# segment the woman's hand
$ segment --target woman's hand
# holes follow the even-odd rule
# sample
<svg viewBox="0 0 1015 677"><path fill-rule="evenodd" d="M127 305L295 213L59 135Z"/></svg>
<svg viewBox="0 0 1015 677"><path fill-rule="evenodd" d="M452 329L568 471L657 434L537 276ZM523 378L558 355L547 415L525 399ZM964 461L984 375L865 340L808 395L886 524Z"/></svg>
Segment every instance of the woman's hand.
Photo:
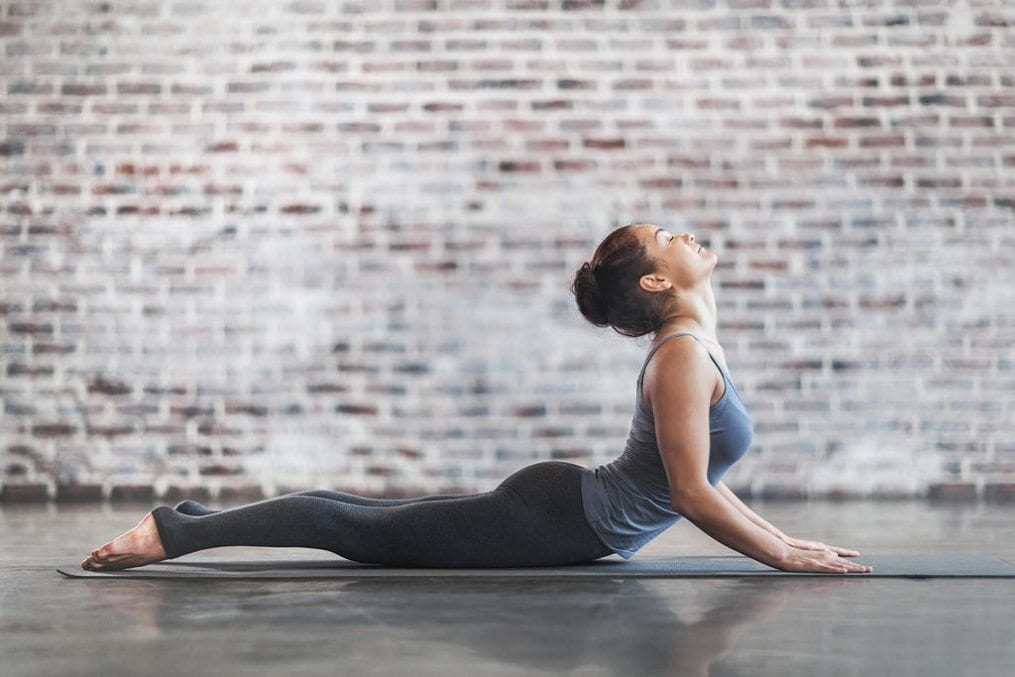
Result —
<svg viewBox="0 0 1015 677"><path fill-rule="evenodd" d="M828 550L840 556L858 556L860 553L854 550L826 544L821 542L804 540L784 535L779 537L789 546L805 550Z"/></svg>
<svg viewBox="0 0 1015 677"><path fill-rule="evenodd" d="M790 546L789 551L783 560L776 568L784 571L793 572L820 573L867 573L872 571L872 567L840 558L837 553L826 549L806 549Z"/></svg>

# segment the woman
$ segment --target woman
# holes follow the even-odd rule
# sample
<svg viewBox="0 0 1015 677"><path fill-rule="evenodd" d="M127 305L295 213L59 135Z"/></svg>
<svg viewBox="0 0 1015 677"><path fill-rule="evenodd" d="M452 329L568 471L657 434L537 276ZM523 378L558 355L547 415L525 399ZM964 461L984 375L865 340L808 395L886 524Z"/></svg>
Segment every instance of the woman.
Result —
<svg viewBox="0 0 1015 677"><path fill-rule="evenodd" d="M357 562L406 567L502 567L555 566L589 562L616 552L628 560L639 548L684 516L717 540L768 565L788 571L839 573L871 571L871 567L840 558L860 554L852 550L788 537L745 506L719 479L746 450L754 428L731 382L716 336L716 308L710 282L718 257L696 243L690 233L679 237L650 224L631 224L611 232L575 276L572 289L582 314L596 326L611 326L626 337L653 334L654 340L639 377L632 429L623 455L593 472L575 464L553 461L534 463L514 473L492 491L473 495L436 495L405 499L374 499L328 490L298 492L222 511L211 510L193 501L153 509L136 527L91 553L81 568L98 571L136 567L204 549L231 545L320 548Z"/></svg>

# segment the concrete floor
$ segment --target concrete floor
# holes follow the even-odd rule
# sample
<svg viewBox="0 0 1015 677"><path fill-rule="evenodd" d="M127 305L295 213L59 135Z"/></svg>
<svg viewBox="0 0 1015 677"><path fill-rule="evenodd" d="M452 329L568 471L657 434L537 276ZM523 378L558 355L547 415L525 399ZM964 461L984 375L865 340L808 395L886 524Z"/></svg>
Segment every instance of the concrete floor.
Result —
<svg viewBox="0 0 1015 677"><path fill-rule="evenodd" d="M54 567L81 561L90 550L134 526L152 506L44 506L6 506L0 509L0 672L4 675L133 675L137 674L240 675L520 675L538 673L590 675L919 675L1009 675L1015 662L1015 582L1009 579L864 579L859 576L798 579L673 579L518 582L443 581L101 581L64 579ZM872 553L986 553L1015 558L1015 506L1004 504L930 504L922 502L768 503L754 499L750 506L788 533ZM688 523L681 521L639 554L732 554ZM179 559L329 558L327 551L296 548L218 548L188 555Z"/></svg>

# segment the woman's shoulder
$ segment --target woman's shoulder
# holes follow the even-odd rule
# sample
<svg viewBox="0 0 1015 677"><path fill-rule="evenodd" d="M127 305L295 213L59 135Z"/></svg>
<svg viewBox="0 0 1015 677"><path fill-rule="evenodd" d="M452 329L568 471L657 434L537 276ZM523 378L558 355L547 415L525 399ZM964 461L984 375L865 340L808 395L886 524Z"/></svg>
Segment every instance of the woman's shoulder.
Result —
<svg viewBox="0 0 1015 677"><path fill-rule="evenodd" d="M714 369L707 368L711 365L708 350L690 335L671 338L656 346L646 365L642 382L641 402L650 409L654 393L663 385L671 385L674 378L684 377L690 380L684 386L696 391L707 392L711 395L716 391L717 383ZM688 369L689 365L707 367L703 369Z"/></svg>

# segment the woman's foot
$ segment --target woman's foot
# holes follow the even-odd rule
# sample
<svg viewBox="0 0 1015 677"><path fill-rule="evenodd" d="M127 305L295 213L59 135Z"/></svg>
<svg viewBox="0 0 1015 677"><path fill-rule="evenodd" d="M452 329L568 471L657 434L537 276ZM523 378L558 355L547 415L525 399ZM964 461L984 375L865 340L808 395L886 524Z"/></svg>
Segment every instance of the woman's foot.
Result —
<svg viewBox="0 0 1015 677"><path fill-rule="evenodd" d="M93 551L89 557L80 564L84 570L98 571L119 570L157 562L167 558L167 554L164 548L152 513L150 511L136 527Z"/></svg>

